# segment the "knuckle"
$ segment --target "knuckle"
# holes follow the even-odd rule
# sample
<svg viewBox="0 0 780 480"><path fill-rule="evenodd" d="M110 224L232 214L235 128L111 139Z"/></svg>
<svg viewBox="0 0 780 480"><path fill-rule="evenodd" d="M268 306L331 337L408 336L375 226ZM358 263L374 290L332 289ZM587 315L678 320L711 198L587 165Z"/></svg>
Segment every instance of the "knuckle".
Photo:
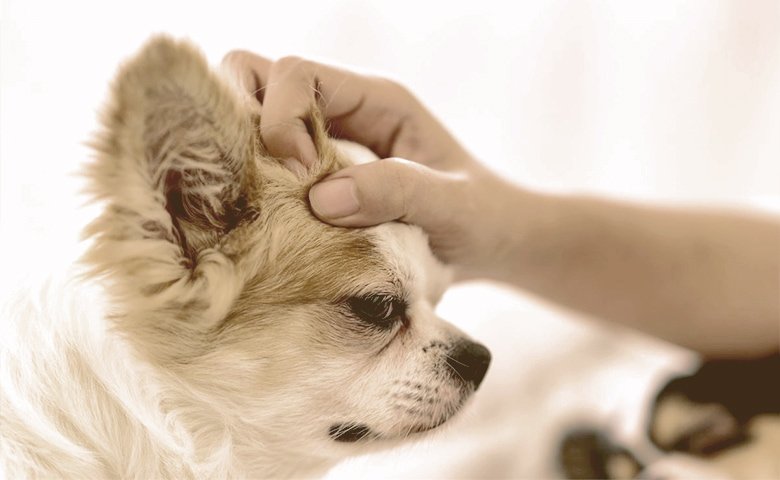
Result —
<svg viewBox="0 0 780 480"><path fill-rule="evenodd" d="M413 165L409 161L398 158L387 158L378 161L380 177L390 190L386 193L391 200L397 210L402 219L410 214L411 202L415 192L417 180L412 173Z"/></svg>
<svg viewBox="0 0 780 480"><path fill-rule="evenodd" d="M302 57L293 55L285 56L275 61L273 67L277 70L281 72L306 71L310 70L310 62Z"/></svg>
<svg viewBox="0 0 780 480"><path fill-rule="evenodd" d="M402 95L408 95L409 91L407 87L399 81L395 79L391 78L384 78L383 81L386 89L395 93Z"/></svg>
<svg viewBox="0 0 780 480"><path fill-rule="evenodd" d="M233 50L224 56L220 64L220 68L237 80L239 86L244 90L254 93L258 86L255 73L253 67L253 60L255 57L251 53L241 50Z"/></svg>
<svg viewBox="0 0 780 480"><path fill-rule="evenodd" d="M393 188L400 188L405 183L403 179L401 170L403 169L402 160L397 158L385 158L377 161L380 176L387 181L391 182Z"/></svg>
<svg viewBox="0 0 780 480"><path fill-rule="evenodd" d="M271 62L266 58L246 50L237 49L229 52L222 58L221 65L230 67L235 69L246 70L253 70L258 69L264 71Z"/></svg>
<svg viewBox="0 0 780 480"><path fill-rule="evenodd" d="M233 50L224 55L221 63L225 65L232 65L241 64L249 55L247 51L241 50Z"/></svg>
<svg viewBox="0 0 780 480"><path fill-rule="evenodd" d="M414 98L412 92L403 84L396 79L384 78L380 78L379 82L382 88L393 98L404 101L408 101Z"/></svg>
<svg viewBox="0 0 780 480"><path fill-rule="evenodd" d="M220 66L223 70L238 75L243 81L250 75L251 67L251 54L241 50L233 50L225 55L220 62Z"/></svg>

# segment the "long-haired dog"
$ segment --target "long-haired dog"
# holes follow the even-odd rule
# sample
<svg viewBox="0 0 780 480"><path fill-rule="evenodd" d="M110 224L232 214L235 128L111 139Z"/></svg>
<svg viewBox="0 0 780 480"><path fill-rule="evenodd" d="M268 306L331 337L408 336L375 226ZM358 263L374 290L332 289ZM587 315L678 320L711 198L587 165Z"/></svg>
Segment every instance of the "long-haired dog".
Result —
<svg viewBox="0 0 780 480"><path fill-rule="evenodd" d="M435 315L434 307L447 283L447 270L431 255L425 235L412 225L392 224L366 229L341 229L321 223L310 213L306 191L317 180L349 163L337 151L314 107L309 126L318 150L319 163L303 174L289 171L267 153L259 136L257 100L242 91L228 75L212 71L195 47L166 38L156 38L119 71L94 146L98 154L88 173L93 194L106 208L88 229L92 243L85 258L87 269L78 300L61 304L21 300L4 313L0 365L0 445L2 471L7 477L150 478L315 476L344 456L398 443L413 434L433 429L455 414L483 379L491 357L487 350Z"/></svg>

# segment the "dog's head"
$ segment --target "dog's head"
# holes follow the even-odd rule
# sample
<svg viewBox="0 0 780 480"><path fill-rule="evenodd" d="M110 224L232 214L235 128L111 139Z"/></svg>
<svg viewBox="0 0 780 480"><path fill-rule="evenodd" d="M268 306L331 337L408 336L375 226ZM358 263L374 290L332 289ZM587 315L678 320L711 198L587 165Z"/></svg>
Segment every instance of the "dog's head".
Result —
<svg viewBox="0 0 780 480"><path fill-rule="evenodd" d="M86 260L107 283L113 301L112 324L147 361L176 378L188 395L210 408L203 431L219 426L234 434L235 450L268 450L300 456L335 458L349 453L355 445L383 444L438 426L452 416L481 382L489 364L489 352L434 314L434 307L447 284L447 272L430 252L425 235L415 226L391 224L365 229L344 229L323 224L310 213L306 192L317 179L349 163L336 150L314 108L309 122L320 160L302 179L266 153L257 128L259 109L255 99L234 86L228 75L211 72L201 54L189 45L159 37L122 68L113 87L113 97L103 117L104 129L95 143L99 155L90 173L96 196L106 202L105 212L89 229L95 240Z"/></svg>

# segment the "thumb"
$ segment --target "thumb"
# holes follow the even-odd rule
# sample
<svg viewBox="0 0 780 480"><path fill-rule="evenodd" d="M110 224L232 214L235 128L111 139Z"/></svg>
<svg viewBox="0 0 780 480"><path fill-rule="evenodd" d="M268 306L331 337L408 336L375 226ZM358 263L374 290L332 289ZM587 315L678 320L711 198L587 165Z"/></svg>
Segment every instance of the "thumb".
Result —
<svg viewBox="0 0 780 480"><path fill-rule="evenodd" d="M330 175L309 190L309 199L315 215L325 222L335 225L352 227L369 226L396 220L418 225L427 230L433 229L445 222L451 213L450 208L453 198L453 189L458 182L454 175L433 170L420 164L397 158L389 158L365 164L351 166Z"/></svg>

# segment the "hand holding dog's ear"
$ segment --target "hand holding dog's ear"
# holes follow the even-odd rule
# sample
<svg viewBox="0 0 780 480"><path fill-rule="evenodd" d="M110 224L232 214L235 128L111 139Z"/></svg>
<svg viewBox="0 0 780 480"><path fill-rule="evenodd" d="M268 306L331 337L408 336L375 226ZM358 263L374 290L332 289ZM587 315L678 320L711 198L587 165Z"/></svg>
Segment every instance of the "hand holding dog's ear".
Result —
<svg viewBox="0 0 780 480"><path fill-rule="evenodd" d="M331 175L312 187L309 196L313 211L321 219L340 226L363 227L397 220L430 228L438 226L447 210L446 205L451 204L451 199L463 185L464 180L462 176L440 172L406 160L397 158L390 158L348 167Z"/></svg>
<svg viewBox="0 0 780 480"><path fill-rule="evenodd" d="M255 96L263 106L260 127L264 145L271 154L282 159L293 157L308 166L316 162L316 151L306 121L313 105L318 105L325 119L331 136L352 141L368 147L379 157L400 157L442 170L449 171L463 168L474 162L470 156L434 117L420 103L406 88L391 80L371 75L357 73L295 57L286 57L274 62L249 52L233 51L224 58L223 66L233 71L244 88Z"/></svg>
<svg viewBox="0 0 780 480"><path fill-rule="evenodd" d="M271 154L283 160L294 158L308 167L316 162L316 149L305 122L313 105L319 105L326 120L330 135L359 143L369 148L383 160L349 167L331 175L310 190L310 200L315 214L324 221L339 226L369 226L396 220L421 226L428 234L435 253L446 262L462 268L460 273L470 277L469 271L481 269L485 262L481 257L494 250L493 245L484 245L498 236L486 234L485 229L496 227L485 222L496 216L494 205L500 198L495 188L504 184L475 161L469 154L408 90L393 81L374 76L356 73L290 56L274 62L248 52L236 51L225 56L222 65L233 71L243 88L252 93L262 105L260 128L264 144Z"/></svg>
<svg viewBox="0 0 780 480"><path fill-rule="evenodd" d="M309 195L312 210L321 220L338 226L357 227L370 226L391 221L400 221L421 226L428 234L432 249L440 259L456 267L456 274L462 279L485 276L494 261L497 248L496 241L504 236L497 234L496 229L505 228L504 215L512 215L511 209L517 209L517 205L507 204L507 198L514 198L512 188L502 180L484 169L475 168L468 172L442 172L417 163L397 158L389 158L364 164L347 167L329 176L311 188Z"/></svg>

